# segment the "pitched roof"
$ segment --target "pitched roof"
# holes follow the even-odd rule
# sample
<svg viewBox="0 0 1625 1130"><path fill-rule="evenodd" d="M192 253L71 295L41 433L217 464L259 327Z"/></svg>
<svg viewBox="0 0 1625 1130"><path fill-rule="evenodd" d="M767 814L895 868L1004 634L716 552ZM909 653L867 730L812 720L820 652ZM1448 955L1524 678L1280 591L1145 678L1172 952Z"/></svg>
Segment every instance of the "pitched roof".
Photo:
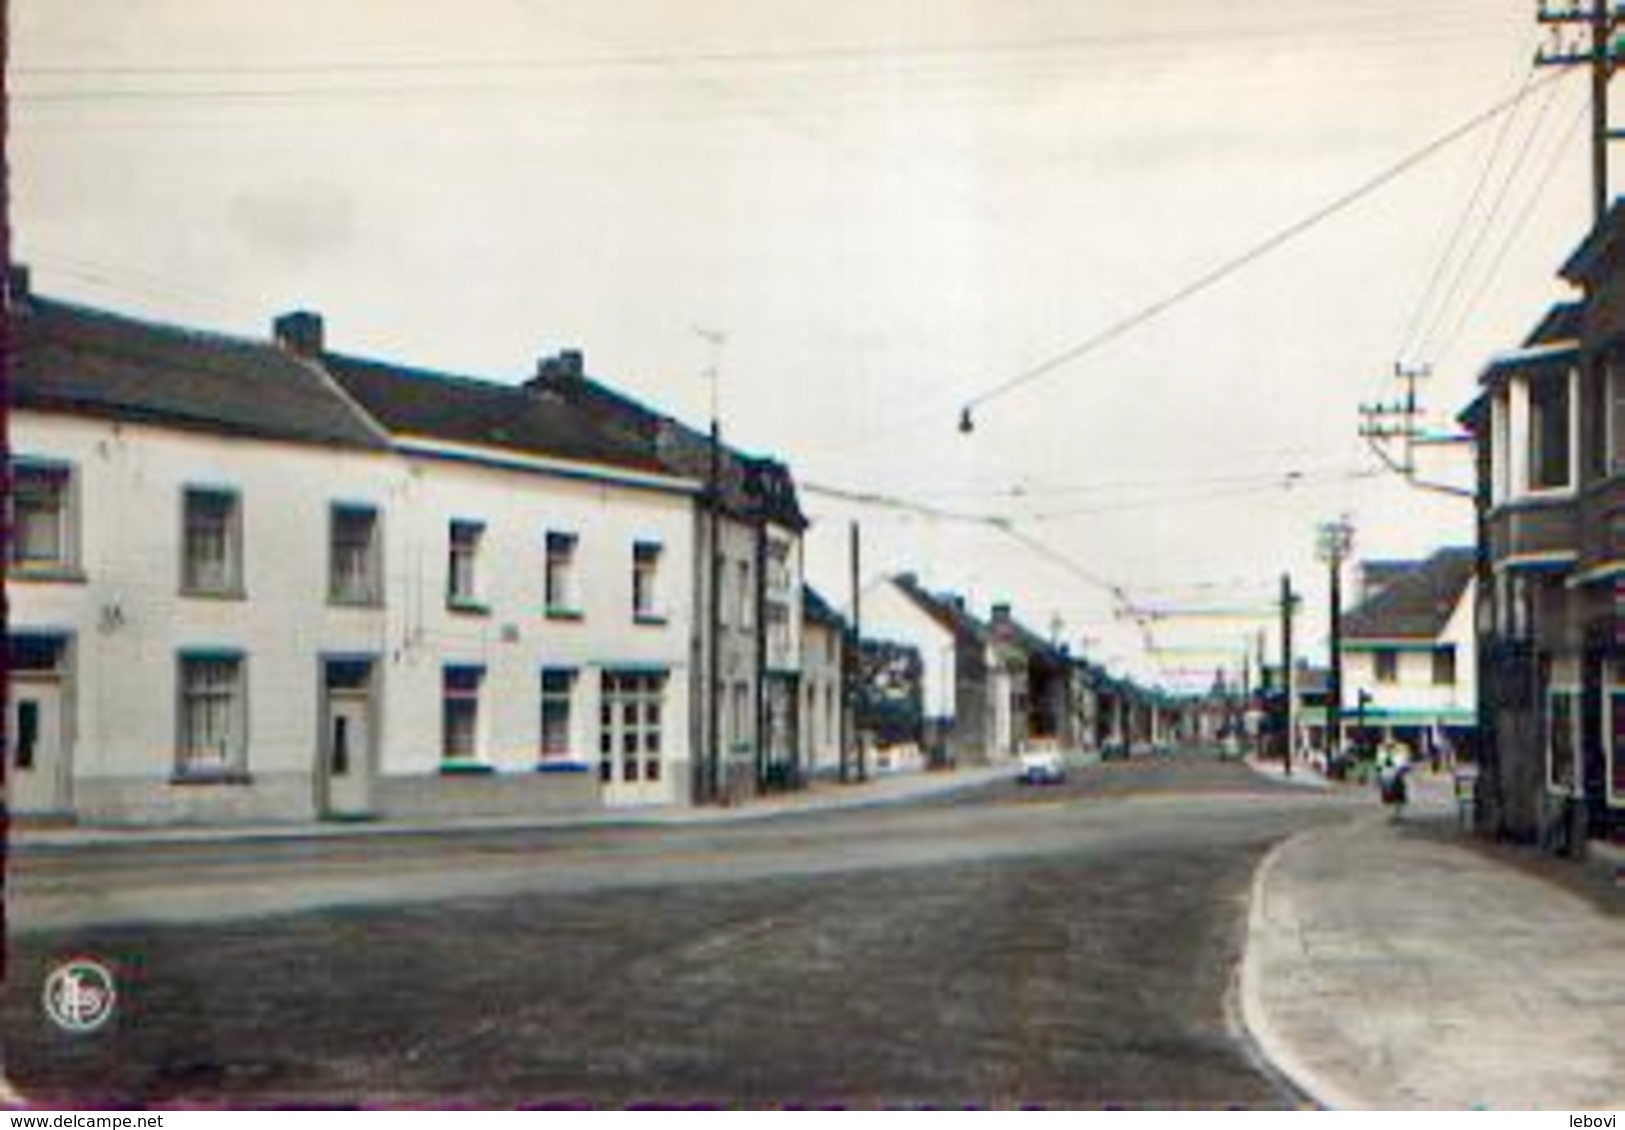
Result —
<svg viewBox="0 0 1625 1130"><path fill-rule="evenodd" d="M933 593L923 588L914 574L904 573L889 578L894 586L923 612L940 626L957 636L964 635L984 642L989 639L988 627L965 608L962 598L946 593Z"/></svg>
<svg viewBox="0 0 1625 1130"><path fill-rule="evenodd" d="M15 301L14 350L10 384L13 405L239 436L379 449L387 444L366 416L346 400L319 369L297 360L270 343L194 331L26 293Z"/></svg>
<svg viewBox="0 0 1625 1130"><path fill-rule="evenodd" d="M710 478L712 453L710 436L584 374L544 363L543 371L526 386L541 397L575 405L599 426L648 446L669 473L706 482ZM739 518L768 520L799 531L809 524L800 507L793 478L786 465L774 459L748 455L724 443L721 447L718 471L720 497L725 511Z"/></svg>
<svg viewBox="0 0 1625 1130"><path fill-rule="evenodd" d="M650 446L598 426L591 416L572 404L538 395L521 386L323 351L318 355L321 364L346 391L389 432L514 451L520 453L657 474L668 471Z"/></svg>
<svg viewBox="0 0 1625 1130"><path fill-rule="evenodd" d="M1393 579L1373 597L1347 612L1342 621L1344 640L1436 639L1443 631L1463 596L1474 574L1475 550L1471 547L1447 547L1438 550L1402 575Z"/></svg>
<svg viewBox="0 0 1625 1130"><path fill-rule="evenodd" d="M805 620L838 629L845 629L845 620L824 597L810 585L804 583L802 607Z"/></svg>
<svg viewBox="0 0 1625 1130"><path fill-rule="evenodd" d="M1625 228L1625 199L1616 198L1604 216L1592 228L1584 239L1559 270L1564 278L1577 283L1583 282L1592 275L1602 259Z"/></svg>

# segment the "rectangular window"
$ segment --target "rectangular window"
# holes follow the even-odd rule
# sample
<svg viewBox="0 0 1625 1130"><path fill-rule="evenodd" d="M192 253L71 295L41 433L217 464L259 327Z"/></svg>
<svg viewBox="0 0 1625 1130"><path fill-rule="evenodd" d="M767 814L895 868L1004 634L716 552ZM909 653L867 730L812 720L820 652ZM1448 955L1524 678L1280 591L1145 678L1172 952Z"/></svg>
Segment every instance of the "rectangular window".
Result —
<svg viewBox="0 0 1625 1130"><path fill-rule="evenodd" d="M1456 651L1455 646L1447 646L1434 649L1432 657L1432 681L1435 686L1454 686L1457 678Z"/></svg>
<svg viewBox="0 0 1625 1130"><path fill-rule="evenodd" d="M738 561L736 565L737 582L736 597L738 602L737 613L737 624L744 629L749 629L754 626L755 594L751 578L751 567L749 561Z"/></svg>
<svg viewBox="0 0 1625 1130"><path fill-rule="evenodd" d="M607 670L602 673L600 719L600 780L606 783L631 784L660 782L663 772L664 702L668 676L663 672L620 672Z"/></svg>
<svg viewBox="0 0 1625 1130"><path fill-rule="evenodd" d="M330 548L330 598L338 604L377 605L382 603L382 576L378 513L369 507L335 506L331 512Z"/></svg>
<svg viewBox="0 0 1625 1130"><path fill-rule="evenodd" d="M748 683L740 682L734 684L732 690L732 718L733 750L738 751L748 750L749 746L749 737L753 730L750 715L750 688Z"/></svg>
<svg viewBox="0 0 1625 1130"><path fill-rule="evenodd" d="M183 494L183 591L192 594L215 595L241 595L243 587L242 568L242 529L240 500L235 492L210 488L187 488Z"/></svg>
<svg viewBox="0 0 1625 1130"><path fill-rule="evenodd" d="M210 656L206 657L183 657L179 664L179 717L177 729L177 771L183 775L218 775L242 771L246 749L246 696L243 661L238 657Z"/></svg>
<svg viewBox="0 0 1625 1130"><path fill-rule="evenodd" d="M1547 789L1558 792L1572 792L1577 782L1578 734L1580 695L1576 688L1554 688L1549 692L1547 716Z"/></svg>
<svg viewBox="0 0 1625 1130"><path fill-rule="evenodd" d="M571 733L572 703L576 672L568 669L548 669L541 673L541 758L543 762L570 761L572 752Z"/></svg>
<svg viewBox="0 0 1625 1130"><path fill-rule="evenodd" d="M478 608L478 581L477 566L479 550L484 531L483 523L455 519L449 524L448 541L448 563L447 602L450 607Z"/></svg>
<svg viewBox="0 0 1625 1130"><path fill-rule="evenodd" d="M1378 651L1374 653L1375 675L1376 682L1380 684L1392 684L1398 681L1398 653L1393 651Z"/></svg>
<svg viewBox="0 0 1625 1130"><path fill-rule="evenodd" d="M1606 416L1608 431L1608 471L1625 471L1625 357L1615 357L1609 359L1604 367L1604 381L1606 388Z"/></svg>
<svg viewBox="0 0 1625 1130"><path fill-rule="evenodd" d="M1603 735L1608 765L1606 771L1608 803L1612 806L1625 807L1625 686L1620 686L1620 679L1625 673L1616 665L1613 677L1614 685L1606 692L1604 700Z"/></svg>
<svg viewBox="0 0 1625 1130"><path fill-rule="evenodd" d="M574 616L579 610L575 563L579 539L576 534L561 532L548 532L546 539L545 606L549 615Z"/></svg>
<svg viewBox="0 0 1625 1130"><path fill-rule="evenodd" d="M442 760L449 762L464 762L477 760L479 756L479 709L484 670L478 667L446 667L443 673L443 693Z"/></svg>
<svg viewBox="0 0 1625 1130"><path fill-rule="evenodd" d="M663 550L658 543L640 542L633 546L633 613L636 620L647 622L657 622L663 619L659 596L660 563Z"/></svg>
<svg viewBox="0 0 1625 1130"><path fill-rule="evenodd" d="M1531 377L1528 384L1529 410L1529 485L1532 490L1562 489L1571 486L1572 423L1571 414L1571 380L1569 372L1559 372Z"/></svg>
<svg viewBox="0 0 1625 1130"><path fill-rule="evenodd" d="M69 467L20 462L13 464L11 561L22 571L68 569L76 564L72 498L72 473Z"/></svg>

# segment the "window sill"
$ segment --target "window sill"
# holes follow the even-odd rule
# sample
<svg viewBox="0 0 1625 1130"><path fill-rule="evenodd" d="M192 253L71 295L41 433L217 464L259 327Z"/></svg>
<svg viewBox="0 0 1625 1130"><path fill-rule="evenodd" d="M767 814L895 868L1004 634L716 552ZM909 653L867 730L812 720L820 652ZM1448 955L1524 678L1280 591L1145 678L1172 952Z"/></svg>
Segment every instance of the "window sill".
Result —
<svg viewBox="0 0 1625 1130"><path fill-rule="evenodd" d="M460 615L479 616L489 616L492 612L487 604L471 600L448 599L446 606L448 612Z"/></svg>
<svg viewBox="0 0 1625 1130"><path fill-rule="evenodd" d="M490 775L495 772L494 767L487 763L476 761L442 761L439 768L440 775L445 776L480 775Z"/></svg>
<svg viewBox="0 0 1625 1130"><path fill-rule="evenodd" d="M669 625L668 617L662 614L650 613L635 613L633 617L634 624L647 627L664 627Z"/></svg>
<svg viewBox="0 0 1625 1130"><path fill-rule="evenodd" d="M545 611L545 617L549 620L571 622L579 622L585 619L584 613L578 609L555 607L547 607Z"/></svg>
<svg viewBox="0 0 1625 1130"><path fill-rule="evenodd" d="M545 760L538 762L535 768L536 772L546 774L585 774L590 772L590 766L585 762L561 760Z"/></svg>
<svg viewBox="0 0 1625 1130"><path fill-rule="evenodd" d="M77 566L61 564L24 564L12 563L8 577L13 580L33 582L81 584L87 581L86 573Z"/></svg>
<svg viewBox="0 0 1625 1130"><path fill-rule="evenodd" d="M176 786L246 786L254 784L252 776L247 771L230 769L178 769L171 775L170 784Z"/></svg>
<svg viewBox="0 0 1625 1130"><path fill-rule="evenodd" d="M179 595L184 598L218 601L244 601L248 598L246 591L240 588L234 589L218 589L182 588Z"/></svg>

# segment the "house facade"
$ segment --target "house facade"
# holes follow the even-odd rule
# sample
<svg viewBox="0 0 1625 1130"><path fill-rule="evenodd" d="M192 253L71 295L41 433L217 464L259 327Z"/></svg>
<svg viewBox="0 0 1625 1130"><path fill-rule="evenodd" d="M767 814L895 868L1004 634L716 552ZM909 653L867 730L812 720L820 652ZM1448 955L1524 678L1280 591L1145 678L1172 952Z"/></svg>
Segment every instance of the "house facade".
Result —
<svg viewBox="0 0 1625 1130"><path fill-rule="evenodd" d="M1367 743L1391 738L1405 745L1417 756L1454 755L1470 757L1476 745L1477 679L1474 659L1476 606L1475 552L1471 547L1448 547L1416 562L1381 562L1373 569L1360 568L1359 601L1343 618L1344 731Z"/></svg>
<svg viewBox="0 0 1625 1130"><path fill-rule="evenodd" d="M845 687L847 628L844 620L816 590L804 584L802 601L801 664L800 762L807 777L829 779L840 777L843 745L847 738Z"/></svg>
<svg viewBox="0 0 1625 1130"><path fill-rule="evenodd" d="M803 555L801 541L807 527L790 470L777 460L747 455L587 376L581 353L570 351L542 360L527 387L545 398L570 405L587 414L596 429L652 452L665 473L701 483L704 489L692 497L691 603L694 613L690 714L694 721L692 795L701 802L734 802L770 789L799 785L806 776L800 761Z"/></svg>
<svg viewBox="0 0 1625 1130"><path fill-rule="evenodd" d="M912 573L883 578L867 588L863 595L865 635L906 645L919 654L921 667L921 706L927 759L934 764L983 765L1011 756L1014 750L1016 657L996 650L984 624L970 613L961 597L927 591Z"/></svg>
<svg viewBox="0 0 1625 1130"><path fill-rule="evenodd" d="M1519 348L1493 360L1482 375L1480 395L1462 416L1478 442L1478 617L1481 753L1478 799L1481 826L1506 837L1556 844L1625 835L1625 521L1625 210L1617 203L1560 270L1579 296L1550 310Z"/></svg>
<svg viewBox="0 0 1625 1130"><path fill-rule="evenodd" d="M199 334L51 301L14 286L12 606L9 805L20 815L112 822L216 822L533 811L676 801L688 798L694 503L700 484L671 475L656 458L523 389L338 356L322 347L320 321L306 314L280 321L275 344Z"/></svg>

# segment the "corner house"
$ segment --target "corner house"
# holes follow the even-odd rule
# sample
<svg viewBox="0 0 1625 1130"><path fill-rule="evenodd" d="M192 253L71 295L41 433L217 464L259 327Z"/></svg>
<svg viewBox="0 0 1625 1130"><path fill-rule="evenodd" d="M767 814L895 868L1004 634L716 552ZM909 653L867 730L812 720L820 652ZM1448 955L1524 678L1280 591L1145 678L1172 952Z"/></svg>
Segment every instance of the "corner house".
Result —
<svg viewBox="0 0 1625 1130"><path fill-rule="evenodd" d="M11 280L16 346L12 393L14 502L8 594L12 609L8 799L14 814L98 822L240 822L423 815L516 814L686 800L695 482L668 474L650 450L600 429L573 407L529 389L329 353L315 314L279 318L274 342L237 339L140 321L32 295L22 272Z"/></svg>

